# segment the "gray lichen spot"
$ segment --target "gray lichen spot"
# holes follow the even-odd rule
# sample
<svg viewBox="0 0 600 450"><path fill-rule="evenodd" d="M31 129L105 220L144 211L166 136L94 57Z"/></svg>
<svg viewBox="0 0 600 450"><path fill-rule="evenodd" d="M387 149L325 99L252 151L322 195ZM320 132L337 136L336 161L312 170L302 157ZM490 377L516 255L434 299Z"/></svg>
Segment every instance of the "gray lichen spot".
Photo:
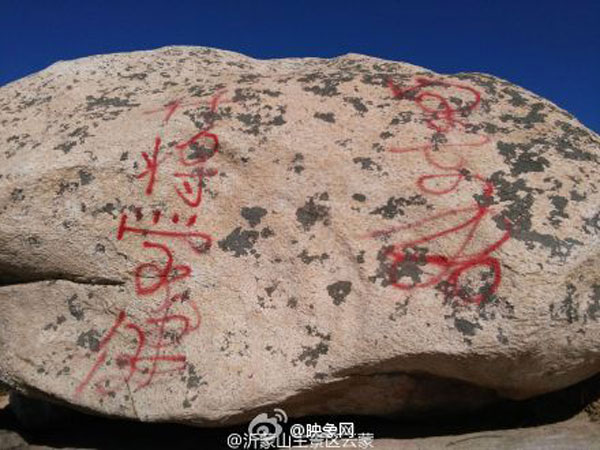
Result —
<svg viewBox="0 0 600 450"><path fill-rule="evenodd" d="M90 184L95 178L92 174L87 171L82 169L78 173L80 179L80 183L82 186Z"/></svg>
<svg viewBox="0 0 600 450"><path fill-rule="evenodd" d="M408 314L408 310L409 298L408 298L401 302L400 301L395 303L395 308L393 312L389 315L389 319L392 321L396 321L398 319L407 315Z"/></svg>
<svg viewBox="0 0 600 450"><path fill-rule="evenodd" d="M251 227L254 227L260 223L263 217L267 214L267 210L261 207L256 206L254 207L243 207L241 210L241 214L244 219L246 219Z"/></svg>
<svg viewBox="0 0 600 450"><path fill-rule="evenodd" d="M550 198L552 204L554 208L549 214L549 220L552 225L558 227L561 223L563 218L569 218L569 215L564 211L569 201L564 197L556 195Z"/></svg>
<svg viewBox="0 0 600 450"><path fill-rule="evenodd" d="M79 295L75 294L67 299L68 308L70 313L76 320L80 321L84 319L84 312L82 306L78 300L78 296Z"/></svg>
<svg viewBox="0 0 600 450"><path fill-rule="evenodd" d="M544 110L545 106L543 103L539 102L532 105L530 111L524 116L518 117L506 114L501 116L500 120L504 122L511 121L517 125L522 125L526 128L531 128L537 123L544 123L546 115L540 112L540 111Z"/></svg>
<svg viewBox="0 0 600 450"><path fill-rule="evenodd" d="M356 157L352 159L355 164L360 164L362 170L368 170L372 171L374 170L381 171L382 169L380 165L375 162L369 157Z"/></svg>
<svg viewBox="0 0 600 450"><path fill-rule="evenodd" d="M501 91L503 92L510 96L512 98L508 101L512 106L519 107L525 106L527 104L527 100L515 89L511 88L505 88Z"/></svg>
<svg viewBox="0 0 600 450"><path fill-rule="evenodd" d="M87 104L85 108L89 111L97 108L101 108L112 107L121 108L126 107L131 108L140 105L137 103L132 103L127 99L123 99L116 97L108 97L104 96L100 97L95 97L90 95L86 97Z"/></svg>
<svg viewBox="0 0 600 450"><path fill-rule="evenodd" d="M534 242L550 250L550 257L559 259L564 263L571 254L573 247L584 245L581 241L571 238L560 239L554 235L541 233L532 229L532 212L535 201L535 194L543 194L543 190L528 187L524 179L519 178L512 182L506 179L503 171L497 171L489 178L497 188L496 195L504 205L501 213L494 217L497 227L503 231L506 227L506 219L511 225L511 238L524 242L530 249L534 248Z"/></svg>
<svg viewBox="0 0 600 450"><path fill-rule="evenodd" d="M590 300L592 300L588 303L587 312L587 316L592 320L597 322L600 318L600 284L594 284L592 287L592 292L590 295Z"/></svg>
<svg viewBox="0 0 600 450"><path fill-rule="evenodd" d="M101 335L96 329L91 329L88 331L80 334L77 340L77 344L82 347L90 350L95 352L99 350L100 339Z"/></svg>
<svg viewBox="0 0 600 450"><path fill-rule="evenodd" d="M21 189L17 188L12 191L10 197L12 202L19 202L24 200L25 199L25 195L23 193L23 189Z"/></svg>
<svg viewBox="0 0 600 450"><path fill-rule="evenodd" d="M32 235L32 236L27 237L27 243L31 246L37 248L41 247L42 246L42 242L40 237L36 235Z"/></svg>
<svg viewBox="0 0 600 450"><path fill-rule="evenodd" d="M244 230L240 227L238 227L230 233L226 238L218 242L219 247L224 251L232 251L235 257L246 256L251 251L259 236L259 232L254 230Z"/></svg>
<svg viewBox="0 0 600 450"><path fill-rule="evenodd" d="M312 255L308 254L307 250L305 248L298 256L302 261L305 264L310 264L314 261L318 261L323 262L328 259L329 259L329 255L328 254L324 252L319 255Z"/></svg>
<svg viewBox="0 0 600 450"><path fill-rule="evenodd" d="M344 100L345 102L349 103L354 107L356 111L362 115L367 112L368 112L368 109L359 97L345 97Z"/></svg>
<svg viewBox="0 0 600 450"><path fill-rule="evenodd" d="M479 324L471 322L465 319L454 317L454 325L457 330L461 333L466 336L474 336L477 329L483 329Z"/></svg>
<svg viewBox="0 0 600 450"><path fill-rule="evenodd" d="M542 172L551 165L545 157L541 156L542 149L535 151L533 149L537 142L532 142L525 144L520 144L508 143L498 140L497 145L498 152L503 156L506 163L511 169L511 174L514 176L524 173L535 172Z"/></svg>
<svg viewBox="0 0 600 450"><path fill-rule="evenodd" d="M196 370L194 365L187 363L187 388L192 389L197 388L203 385L207 385L207 382L203 381L203 377L197 374Z"/></svg>
<svg viewBox="0 0 600 450"><path fill-rule="evenodd" d="M297 209L296 214L297 221L300 223L305 231L309 230L319 221L326 225L329 225L329 214L330 208L327 206L315 203L313 196L305 204L305 205Z"/></svg>
<svg viewBox="0 0 600 450"><path fill-rule="evenodd" d="M348 281L339 281L327 286L327 290L330 297L332 298L335 305L339 305L344 302L347 297L351 291L352 286L352 282Z"/></svg>
<svg viewBox="0 0 600 450"><path fill-rule="evenodd" d="M54 149L59 150L61 150L64 154L68 154L71 150L73 147L77 145L77 143L73 141L69 141L60 144L54 147Z"/></svg>
<svg viewBox="0 0 600 450"><path fill-rule="evenodd" d="M554 303L550 305L550 315L552 320L561 321L565 321L570 324L579 320L579 304L576 300L577 289L574 285L569 283L567 286L567 292L565 297L558 305Z"/></svg>
<svg viewBox="0 0 600 450"><path fill-rule="evenodd" d="M307 367L316 367L319 357L328 353L329 347L329 343L331 339L331 335L318 332L316 328L307 325L306 328L308 335L313 337L317 337L321 340L316 345L312 346L302 346L303 350L296 360L291 361L295 365L297 360L298 361L304 362Z"/></svg>
<svg viewBox="0 0 600 450"><path fill-rule="evenodd" d="M408 198L398 197L400 198L390 197L385 205L382 206L371 211L370 214L375 215L380 215L384 218L389 219L404 215L404 211L402 208L409 206L422 206L427 204L427 199L418 194Z"/></svg>
<svg viewBox="0 0 600 450"><path fill-rule="evenodd" d="M330 123L335 123L335 118L334 113L331 112L327 113L315 112L314 117Z"/></svg>

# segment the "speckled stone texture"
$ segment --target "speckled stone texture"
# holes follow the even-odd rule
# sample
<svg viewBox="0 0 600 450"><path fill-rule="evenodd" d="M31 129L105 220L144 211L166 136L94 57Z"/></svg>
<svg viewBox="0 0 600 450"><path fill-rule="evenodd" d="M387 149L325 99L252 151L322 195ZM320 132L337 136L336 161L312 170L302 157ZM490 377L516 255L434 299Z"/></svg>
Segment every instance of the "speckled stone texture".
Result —
<svg viewBox="0 0 600 450"><path fill-rule="evenodd" d="M46 70L0 88L0 370L0 378L14 388L101 414L212 425L241 422L276 406L293 416L320 413L396 414L453 413L491 402L499 396L524 398L565 387L600 371L599 191L600 138L555 105L505 81L483 74L440 75L416 66L352 54L332 59L285 59L261 61L230 52L197 47L173 47L152 51L100 56L55 64Z"/></svg>

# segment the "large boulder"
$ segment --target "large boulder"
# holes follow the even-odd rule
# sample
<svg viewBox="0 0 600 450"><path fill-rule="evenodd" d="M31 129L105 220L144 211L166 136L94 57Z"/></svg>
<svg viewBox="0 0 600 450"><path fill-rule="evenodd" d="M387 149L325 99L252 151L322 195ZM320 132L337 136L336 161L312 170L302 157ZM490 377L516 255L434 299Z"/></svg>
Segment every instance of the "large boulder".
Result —
<svg viewBox="0 0 600 450"><path fill-rule="evenodd" d="M600 211L600 138L553 104L504 80L478 73L440 75L419 67L352 54L332 59L305 58L262 61L226 51L192 47L173 47L150 51L98 56L62 63L0 88L0 379L19 391L106 415L203 424L223 424L247 420L276 405L292 416L323 413L404 414L442 413L478 407L499 397L525 398L567 386L600 371Z"/></svg>

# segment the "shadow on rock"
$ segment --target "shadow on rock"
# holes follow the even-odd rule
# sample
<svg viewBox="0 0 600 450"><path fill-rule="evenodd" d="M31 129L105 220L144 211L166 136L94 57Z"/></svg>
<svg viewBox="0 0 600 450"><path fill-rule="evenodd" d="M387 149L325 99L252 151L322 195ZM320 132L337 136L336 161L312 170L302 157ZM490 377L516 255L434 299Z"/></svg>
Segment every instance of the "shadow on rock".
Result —
<svg viewBox="0 0 600 450"><path fill-rule="evenodd" d="M162 448L193 449L205 448L228 449L227 438L232 432L242 436L248 432L248 424L223 428L198 428L176 424L154 423L145 423L105 418L81 413L65 407L12 393L10 406L0 411L0 429L16 433L29 444L58 448L131 449L133 445L137 448L154 449ZM291 424L318 424L352 422L356 433L372 433L376 439L409 439L538 426L564 421L578 414L600 399L600 374L564 390L523 401L504 401L475 413L452 416L430 416L417 419L361 416L314 416L297 419L291 417L284 428L287 433ZM265 412L271 412L269 408L265 408Z"/></svg>

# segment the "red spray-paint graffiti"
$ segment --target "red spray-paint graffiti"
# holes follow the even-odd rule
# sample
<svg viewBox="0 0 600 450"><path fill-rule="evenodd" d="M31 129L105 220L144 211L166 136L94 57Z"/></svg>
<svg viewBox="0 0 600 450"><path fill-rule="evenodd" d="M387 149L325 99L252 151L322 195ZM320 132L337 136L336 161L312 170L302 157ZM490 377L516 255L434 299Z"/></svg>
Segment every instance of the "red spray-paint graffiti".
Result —
<svg viewBox="0 0 600 450"><path fill-rule="evenodd" d="M468 170L467 161L462 153L458 155L452 151L482 147L491 141L489 137L465 133L467 124L463 119L481 104L481 95L477 90L467 85L423 78L418 78L413 86L402 89L390 81L389 86L395 98L412 101L421 109L426 125L439 136L458 129L471 140L454 144L448 143L447 139L437 141L432 137L431 142L420 146L389 149L391 153L421 155L426 164L437 172L419 176L415 183L421 193L430 196L442 196L457 192L462 183L468 182L479 186L480 194L472 203L463 207L449 209L408 224L375 231L368 234L372 238L391 235L403 231L416 230L418 237L396 243L386 250L385 256L391 262L388 274L390 283L398 289L407 290L437 286L444 280L449 287L448 293L467 302L479 304L497 291L501 281L501 267L498 259L491 255L510 238L511 224L505 221L505 231L496 241L477 248L475 238L483 220L495 214L492 208L494 189L493 184L483 176ZM473 269L488 269L491 273L491 282L477 293L471 292L461 285L462 277ZM425 281L403 282L398 276L398 268L406 262L419 264L429 269ZM433 243L450 236L459 241L458 248L445 254L418 254L419 246ZM442 90L454 90L472 97L462 108L454 108L446 97L442 94ZM437 155L454 156L454 162L442 161ZM418 229L439 229L418 235Z"/></svg>
<svg viewBox="0 0 600 450"><path fill-rule="evenodd" d="M156 257L152 260L138 265L134 271L134 286L136 295L144 303L148 318L132 320L125 311L120 311L114 323L101 340L97 349L98 354L93 365L76 389L75 394L80 396L90 385L98 395L109 395L126 387L135 391L151 385L157 375L183 371L187 364L186 354L177 352L177 348L185 337L199 328L201 317L198 305L187 290L175 293L172 288L192 276L192 267L187 264L176 263L176 256L169 243L184 242L194 255L199 256L210 250L213 239L211 235L194 229L198 217L196 213L185 215L175 212L165 218L161 210L153 210L145 220L142 208L136 208L134 219L122 212L117 230L117 240L121 241L128 236L143 238L142 248ZM217 170L205 167L206 162L218 154L219 144L218 136L210 130L214 127L214 117L225 93L221 89L208 102L210 117L204 129L175 146L178 156L175 160L182 168L171 173L176 186L174 190L186 208L198 208L202 202L202 192L204 180L217 174ZM137 175L137 179L146 179L144 194L149 197L154 195L158 180L169 174L162 172L159 179L159 169L174 153L162 150L164 141L159 132L155 138L152 153L141 152L146 168ZM186 103L176 99L161 108L147 113L164 112L162 126L166 126L178 110L191 106L200 108L201 102ZM208 151L203 152L199 148L200 140L208 144ZM122 351L124 346L132 349L131 353ZM111 350L112 343L118 350ZM109 359L114 363L109 366Z"/></svg>

